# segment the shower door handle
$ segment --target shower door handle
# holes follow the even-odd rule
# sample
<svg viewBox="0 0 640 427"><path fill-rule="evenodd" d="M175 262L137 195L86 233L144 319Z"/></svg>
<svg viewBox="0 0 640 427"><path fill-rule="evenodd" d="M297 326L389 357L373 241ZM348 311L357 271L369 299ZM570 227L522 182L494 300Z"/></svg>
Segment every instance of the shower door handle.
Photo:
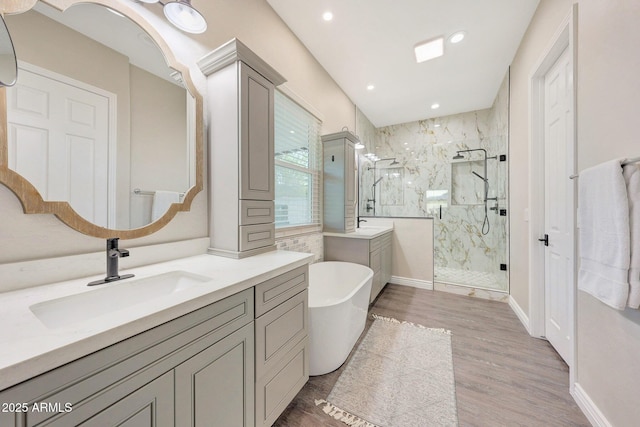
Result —
<svg viewBox="0 0 640 427"><path fill-rule="evenodd" d="M439 219L442 219L442 205L439 205Z"/></svg>
<svg viewBox="0 0 640 427"><path fill-rule="evenodd" d="M545 247L546 246L549 246L549 241L548 234L546 234L545 233L544 238L539 238L538 241L544 242Z"/></svg>

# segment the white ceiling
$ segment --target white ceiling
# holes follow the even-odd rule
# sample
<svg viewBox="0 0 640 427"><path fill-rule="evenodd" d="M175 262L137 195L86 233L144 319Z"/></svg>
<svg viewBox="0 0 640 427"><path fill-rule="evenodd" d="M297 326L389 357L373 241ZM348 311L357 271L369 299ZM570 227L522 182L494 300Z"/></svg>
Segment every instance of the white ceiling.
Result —
<svg viewBox="0 0 640 427"><path fill-rule="evenodd" d="M378 127L482 109L491 107L498 90L536 8L540 0L266 0L364 114ZM415 60L413 48L417 43L440 36L448 37L461 29L467 33L463 41L455 45L445 42L445 55L418 65ZM329 22L323 21L322 14L330 10L335 17ZM440 103L440 109L431 110L432 103ZM366 90L369 84L376 86L373 91Z"/></svg>

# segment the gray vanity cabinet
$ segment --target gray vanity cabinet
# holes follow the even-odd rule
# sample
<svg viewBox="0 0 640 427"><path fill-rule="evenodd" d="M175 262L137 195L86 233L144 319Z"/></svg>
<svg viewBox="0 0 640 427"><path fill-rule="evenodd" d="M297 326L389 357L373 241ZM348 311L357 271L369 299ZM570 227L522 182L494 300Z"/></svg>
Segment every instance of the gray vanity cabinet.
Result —
<svg viewBox="0 0 640 427"><path fill-rule="evenodd" d="M277 85L284 83L284 78L237 39L233 39L204 57L197 63L207 78L207 108L209 116L209 173L211 178L209 188L210 207L211 253L234 258L240 258L275 249L275 225L274 198L275 194L274 151L274 90Z"/></svg>
<svg viewBox="0 0 640 427"><path fill-rule="evenodd" d="M255 401L256 426L265 427L271 426L308 380L309 376L308 345L308 266L306 265L267 281L255 287L256 314L255 326L256 330L256 345L255 368L256 378Z"/></svg>
<svg viewBox="0 0 640 427"><path fill-rule="evenodd" d="M355 230L355 207L356 203L355 166L355 149L354 144L359 141L356 136L349 132L341 132L322 136L324 165L323 171L324 183L324 232L350 232Z"/></svg>
<svg viewBox="0 0 640 427"><path fill-rule="evenodd" d="M254 360L253 348L254 308L253 288L239 293L185 315L0 392L0 402L24 402L29 408L27 412L0 413L0 426L15 427L47 426L65 427L78 425L99 426L121 425L115 421L120 420L126 425L145 426L150 419L153 426L172 425L183 426L210 425L215 418L207 418L212 408L224 408L226 419L239 421L228 426L253 426ZM32 407L43 403L59 405L51 411L34 411ZM59 411L67 404L71 405L72 411ZM185 388L197 379L195 387ZM204 419L194 418L201 414Z"/></svg>
<svg viewBox="0 0 640 427"><path fill-rule="evenodd" d="M383 288L391 280L392 254L392 230L372 239L365 238L343 237L334 235L330 236L324 236L324 261L339 261L352 262L370 267L374 272L371 290L370 303L375 299Z"/></svg>
<svg viewBox="0 0 640 427"><path fill-rule="evenodd" d="M24 403L25 410L0 412L0 427L67 427L71 426L184 427L240 427L271 426L309 378L308 345L308 265L305 264L238 293L81 358L0 392L0 403ZM49 410L33 411L34 405L48 404Z"/></svg>

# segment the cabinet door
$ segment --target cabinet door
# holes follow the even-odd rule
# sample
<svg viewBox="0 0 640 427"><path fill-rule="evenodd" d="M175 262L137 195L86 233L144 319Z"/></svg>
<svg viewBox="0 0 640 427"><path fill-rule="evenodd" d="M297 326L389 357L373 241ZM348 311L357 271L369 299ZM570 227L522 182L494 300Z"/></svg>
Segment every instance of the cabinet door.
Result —
<svg viewBox="0 0 640 427"><path fill-rule="evenodd" d="M351 207L355 205L356 201L355 174L355 149L353 144L345 139L345 206Z"/></svg>
<svg viewBox="0 0 640 427"><path fill-rule="evenodd" d="M385 286L389 281L391 277L391 265L392 261L391 250L391 245L390 241L386 241L383 245L381 249L381 275L382 279L380 285L381 288Z"/></svg>
<svg viewBox="0 0 640 427"><path fill-rule="evenodd" d="M381 283L382 279L381 274L381 249L379 248L371 252L370 253L370 267L374 272L371 290L370 303L374 300L378 294L382 286Z"/></svg>
<svg viewBox="0 0 640 427"><path fill-rule="evenodd" d="M174 427L174 403L173 399L174 387L173 370L162 376L114 404L88 420L78 425L84 427L101 427L108 426L131 427Z"/></svg>
<svg viewBox="0 0 640 427"><path fill-rule="evenodd" d="M274 85L251 68L244 64L240 63L240 155L240 199L265 200L274 200Z"/></svg>
<svg viewBox="0 0 640 427"><path fill-rule="evenodd" d="M254 425L254 324L253 321L175 368L176 426L220 426L229 427Z"/></svg>

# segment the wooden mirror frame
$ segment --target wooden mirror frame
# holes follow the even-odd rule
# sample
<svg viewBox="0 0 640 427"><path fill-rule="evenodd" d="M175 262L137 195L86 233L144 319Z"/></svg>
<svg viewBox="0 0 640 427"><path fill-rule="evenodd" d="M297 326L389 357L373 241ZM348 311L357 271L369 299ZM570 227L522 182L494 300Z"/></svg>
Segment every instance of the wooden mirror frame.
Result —
<svg viewBox="0 0 640 427"><path fill-rule="evenodd" d="M149 235L159 230L169 223L179 211L189 211L195 195L203 189L203 140L204 136L203 117L203 98L194 85L189 68L177 60L169 47L157 30L135 11L114 0L40 0L62 11L76 4L85 3L92 3L108 7L121 13L145 30L163 52L168 66L181 73L183 82L188 92L194 97L195 103L195 184L186 191L182 202L172 204L165 214L157 220L143 227L126 230L109 229L93 224L76 213L68 202L56 201L45 201L37 190L31 183L8 167L8 138L6 88L0 88L0 182L6 186L19 198L25 214L53 214L71 228L84 234L100 238L118 237L122 239L134 239ZM21 13L30 10L38 0L10 0L3 3L0 13Z"/></svg>

